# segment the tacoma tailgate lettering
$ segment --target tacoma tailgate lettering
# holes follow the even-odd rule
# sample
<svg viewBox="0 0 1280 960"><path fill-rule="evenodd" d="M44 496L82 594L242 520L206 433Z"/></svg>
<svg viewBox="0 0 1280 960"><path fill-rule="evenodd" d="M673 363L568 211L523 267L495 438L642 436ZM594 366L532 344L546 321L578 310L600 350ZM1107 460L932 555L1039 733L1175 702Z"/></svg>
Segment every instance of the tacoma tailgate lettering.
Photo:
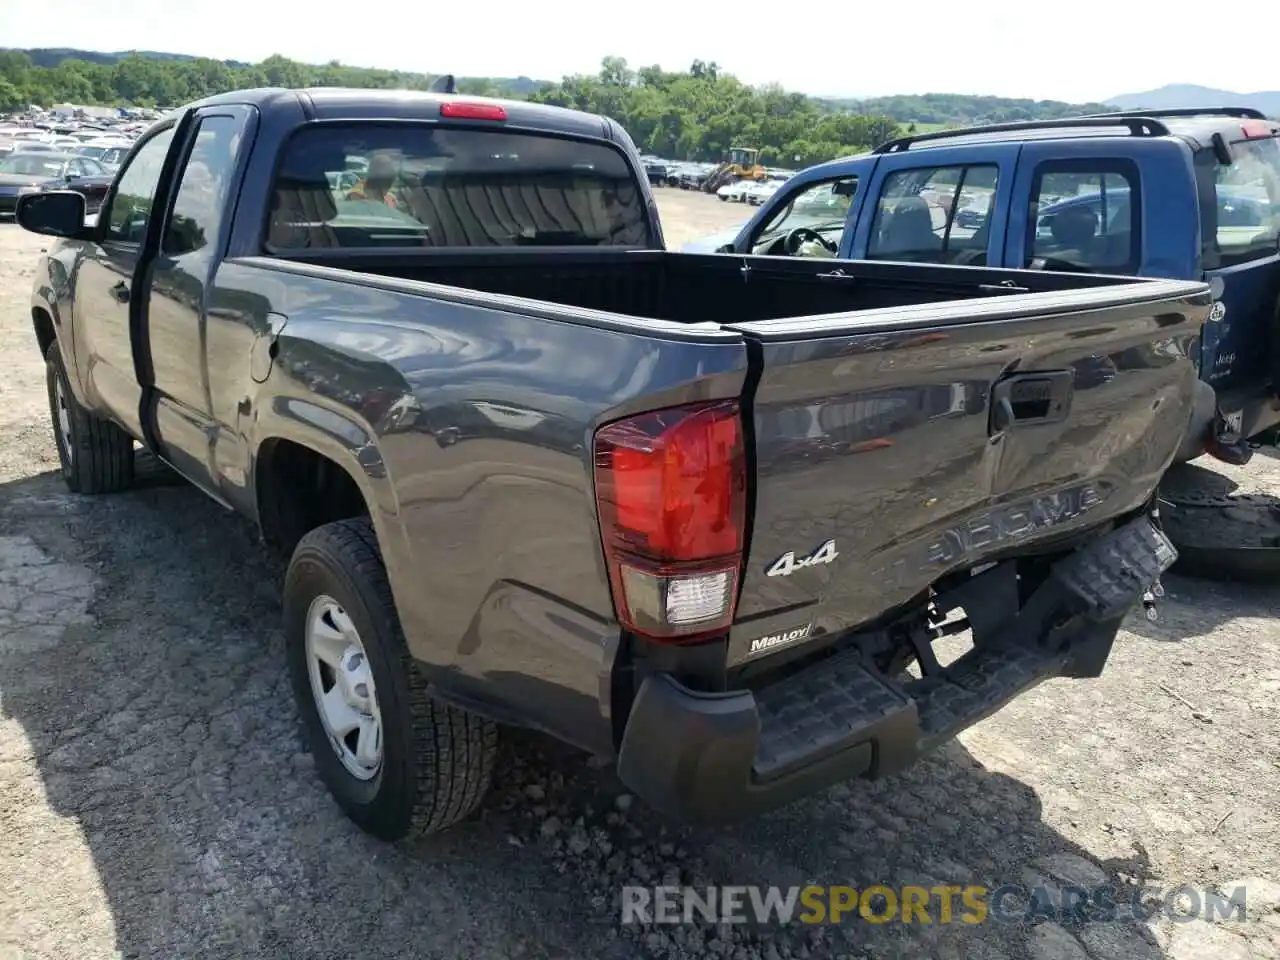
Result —
<svg viewBox="0 0 1280 960"><path fill-rule="evenodd" d="M1103 502L1104 496L1096 484L1087 483L987 512L943 531L928 547L925 567L949 565L968 555L997 544L1012 544L1035 533L1067 522L1081 516Z"/></svg>

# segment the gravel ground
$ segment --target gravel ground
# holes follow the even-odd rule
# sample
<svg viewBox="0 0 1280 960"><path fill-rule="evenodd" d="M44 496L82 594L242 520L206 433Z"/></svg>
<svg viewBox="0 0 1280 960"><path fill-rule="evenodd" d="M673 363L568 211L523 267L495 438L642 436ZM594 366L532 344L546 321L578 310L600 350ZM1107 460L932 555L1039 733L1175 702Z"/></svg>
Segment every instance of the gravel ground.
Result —
<svg viewBox="0 0 1280 960"><path fill-rule="evenodd" d="M476 816L444 836L411 845L385 846L362 835L341 816L318 782L291 703L277 622L281 566L258 548L252 531L186 486L154 478L130 494L94 499L69 496L56 476L41 362L31 330L26 299L41 240L5 224L0 234L0 352L9 359L0 386L0 784L0 957L233 957L684 958L910 957L1059 960L1280 958L1280 636L1274 591L1169 578L1160 621L1130 620L1102 680L1049 682L897 778L874 784L852 783L733 829L689 831L667 825L624 792L611 771L529 735L508 742L492 795ZM1035 926L885 925L649 928L619 923L620 884L690 884L1102 883L1231 888L1249 880L1249 923L1041 923ZM747 210L666 190L660 197L672 245L743 219ZM1280 494L1280 460L1262 457L1248 471L1254 489Z"/></svg>

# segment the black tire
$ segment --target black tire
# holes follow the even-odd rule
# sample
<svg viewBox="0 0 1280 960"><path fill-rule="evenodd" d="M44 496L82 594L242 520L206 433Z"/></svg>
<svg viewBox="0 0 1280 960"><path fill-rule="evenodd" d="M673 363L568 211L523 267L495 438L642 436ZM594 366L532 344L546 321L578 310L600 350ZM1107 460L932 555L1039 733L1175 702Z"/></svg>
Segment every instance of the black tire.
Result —
<svg viewBox="0 0 1280 960"><path fill-rule="evenodd" d="M365 831L389 841L441 831L467 816L478 806L490 785L497 748L497 729L494 722L430 697L421 667L409 656L371 521L365 518L333 522L310 531L296 546L286 574L283 599L287 655L297 703L320 776L346 814ZM372 671L382 725L382 763L371 779L362 780L347 770L327 736L313 696L306 647L307 618L313 600L326 595L339 603L358 631Z"/></svg>
<svg viewBox="0 0 1280 960"><path fill-rule="evenodd" d="M90 412L80 405L72 393L58 342L54 339L46 353L46 377L52 426L63 478L72 493L95 494L116 492L128 488L134 480L134 440L119 426ZM60 397L66 408L69 424L70 448L60 423Z"/></svg>

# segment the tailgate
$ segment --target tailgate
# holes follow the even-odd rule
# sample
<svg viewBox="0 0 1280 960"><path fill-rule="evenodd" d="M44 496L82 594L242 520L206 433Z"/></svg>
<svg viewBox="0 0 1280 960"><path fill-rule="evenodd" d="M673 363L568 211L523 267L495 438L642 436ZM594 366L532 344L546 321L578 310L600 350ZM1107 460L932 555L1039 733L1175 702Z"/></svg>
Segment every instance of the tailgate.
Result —
<svg viewBox="0 0 1280 960"><path fill-rule="evenodd" d="M1207 286L1179 281L1147 281L1105 288L978 299L839 315L762 321L732 326L748 338L760 374L753 401L755 479L753 520L737 618L730 641L734 662L773 646L864 623L917 596L940 576L1012 552L1025 551L1140 507L1150 497L1189 424L1195 371L1190 354L1210 305Z"/></svg>

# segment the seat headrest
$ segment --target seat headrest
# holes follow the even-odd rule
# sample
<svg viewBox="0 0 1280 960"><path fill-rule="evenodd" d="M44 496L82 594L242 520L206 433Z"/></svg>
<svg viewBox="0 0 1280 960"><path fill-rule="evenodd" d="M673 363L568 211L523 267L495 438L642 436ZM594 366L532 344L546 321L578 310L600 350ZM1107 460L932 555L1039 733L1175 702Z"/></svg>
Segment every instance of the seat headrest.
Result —
<svg viewBox="0 0 1280 960"><path fill-rule="evenodd" d="M893 207L891 227L899 235L913 235L923 236L926 232L932 234L933 222L930 207L926 200L916 195L898 200Z"/></svg>
<svg viewBox="0 0 1280 960"><path fill-rule="evenodd" d="M1090 207L1082 205L1065 208L1053 217L1050 229L1055 242L1066 247L1077 247L1087 243L1095 237L1098 231L1099 217Z"/></svg>
<svg viewBox="0 0 1280 960"><path fill-rule="evenodd" d="M917 216L921 213L929 215L929 204L924 198L917 196L908 196L900 199L894 204L893 211L896 216Z"/></svg>

